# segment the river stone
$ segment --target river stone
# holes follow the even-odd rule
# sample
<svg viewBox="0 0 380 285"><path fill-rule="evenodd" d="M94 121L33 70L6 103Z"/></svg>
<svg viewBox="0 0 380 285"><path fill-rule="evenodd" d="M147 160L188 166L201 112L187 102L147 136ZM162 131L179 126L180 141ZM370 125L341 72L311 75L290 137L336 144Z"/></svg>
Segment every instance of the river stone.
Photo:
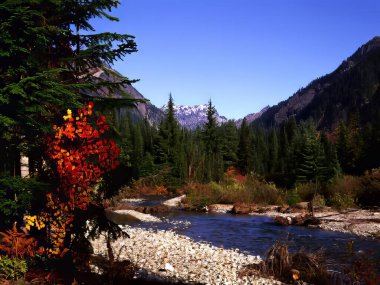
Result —
<svg viewBox="0 0 380 285"><path fill-rule="evenodd" d="M175 270L173 266L169 263L166 263L164 269L165 267L165 270L172 272L176 271Z"/></svg>
<svg viewBox="0 0 380 285"><path fill-rule="evenodd" d="M290 206L285 204L283 205L282 206L278 208L278 212L283 213L289 213L291 212L291 208L289 207Z"/></svg>
<svg viewBox="0 0 380 285"><path fill-rule="evenodd" d="M181 204L182 200L186 198L186 195L181 195L181 196L174 198L168 200L163 202L162 204L169 207L177 207Z"/></svg>
<svg viewBox="0 0 380 285"><path fill-rule="evenodd" d="M236 214L249 214L257 210L257 207L253 204L238 203L234 204L232 209L231 212L231 213Z"/></svg>
<svg viewBox="0 0 380 285"><path fill-rule="evenodd" d="M213 213L226 213L230 212L233 208L234 206L230 204L212 204L207 207L208 208L208 212Z"/></svg>
<svg viewBox="0 0 380 285"><path fill-rule="evenodd" d="M309 203L307 202L299 202L292 206L293 213L294 212L308 212L309 207Z"/></svg>
<svg viewBox="0 0 380 285"><path fill-rule="evenodd" d="M132 217L141 221L146 222L160 222L162 221L158 218L148 214L141 213L137 211L133 210L114 210L115 213L127 216Z"/></svg>

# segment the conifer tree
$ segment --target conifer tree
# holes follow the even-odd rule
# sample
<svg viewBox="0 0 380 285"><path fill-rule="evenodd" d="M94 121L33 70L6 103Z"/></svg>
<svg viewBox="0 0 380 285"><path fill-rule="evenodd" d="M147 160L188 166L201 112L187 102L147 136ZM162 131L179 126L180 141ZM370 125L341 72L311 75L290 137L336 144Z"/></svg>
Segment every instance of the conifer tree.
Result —
<svg viewBox="0 0 380 285"><path fill-rule="evenodd" d="M108 67L116 60L128 54L136 51L136 45L131 35L106 32L97 34L89 21L95 18L102 18L113 21L118 20L107 13L119 5L119 1L98 0L94 1L64 0L27 0L23 1L0 1L0 146L15 154L11 159L13 167L18 160L21 151L30 157L30 169L42 182L59 183L53 177L59 177L58 173L67 176L69 171L60 171L59 163L51 154L58 149L53 149L47 142L49 136L54 134L53 125L63 125L64 120L62 116L68 108L74 110L90 100L96 101L96 109L104 102L108 103L113 92L125 95L121 90L122 84L132 82L115 73ZM95 196L91 196L85 208L78 208L70 219L73 226L64 237L64 243L73 242L71 250L75 251L81 245L86 245L79 250L89 249L88 233L93 237L103 231L108 231L110 238L120 237L122 233L116 225L106 219L102 198L113 195L119 187L111 187L110 179L105 179ZM92 186L100 179L99 169L93 174L90 169L87 176L78 176L78 179L91 180ZM118 148L113 143L114 155L111 160L105 155L98 159L112 163L118 154ZM80 164L94 163L97 159L79 152L85 159ZM93 193L89 187L79 192L78 186L78 193L73 200L77 202L80 195ZM64 217L57 209L53 222L60 223ZM119 104L136 102L128 97L116 101ZM100 115L96 124L104 125L105 117ZM6 174L10 174L9 167L1 165L0 171L5 170ZM98 148L103 149L101 144L94 145L91 152ZM69 134L77 136L80 132L73 134L71 125ZM101 77L93 76L101 72L106 75ZM68 205L61 203L60 207L67 209ZM103 139L102 143L106 144L112 140ZM67 153L66 160L75 155ZM30 212L39 212L41 209L35 208ZM111 169L104 164L106 172ZM68 252L64 259L70 260ZM56 197L64 195L62 190ZM76 141L70 146L75 149ZM44 193L40 188L37 194ZM91 114L87 110L82 113ZM90 141L90 135L85 137ZM68 176L69 180L76 178ZM81 127L81 133L85 133Z"/></svg>
<svg viewBox="0 0 380 285"><path fill-rule="evenodd" d="M220 140L217 134L217 123L215 118L216 110L212 103L211 98L208 103L207 116L207 121L203 128L202 135L203 142L205 151L205 167L204 180L207 181L212 181L210 180L218 181L222 178L223 174L223 161L222 156L220 150Z"/></svg>
<svg viewBox="0 0 380 285"><path fill-rule="evenodd" d="M298 153L297 182L311 182L320 183L321 181L325 181L326 165L324 164L325 158L323 149L314 127L310 122L302 124L302 144Z"/></svg>
<svg viewBox="0 0 380 285"><path fill-rule="evenodd" d="M193 131L185 130L184 135L184 148L185 152L186 170L186 177L188 182L199 181L203 179L202 173L204 172L204 156L203 147L199 145L202 144L198 130Z"/></svg>
<svg viewBox="0 0 380 285"><path fill-rule="evenodd" d="M224 165L224 169L227 169L228 167L236 164L238 159L237 156L238 143L239 143L238 131L235 122L230 120L220 126L217 130L218 130L217 134L220 139L220 147L223 158Z"/></svg>
<svg viewBox="0 0 380 285"><path fill-rule="evenodd" d="M269 166L268 165L269 173L271 174L275 173L277 169L278 163L278 156L279 148L277 136L276 131L274 128L271 128L269 134L268 143L269 141L269 158L268 162Z"/></svg>
<svg viewBox="0 0 380 285"><path fill-rule="evenodd" d="M62 120L61 115L65 109L79 107L89 94L94 94L103 87L110 92L123 83L130 82L125 78L119 78L114 84L108 80L94 79L92 73L102 67L105 72L110 71L104 66L111 64L125 55L136 51L136 46L132 36L106 32L102 33L95 33L89 21L93 18L105 18L112 21L118 20L105 12L119 6L119 1L110 1L102 0L98 1L58 0L53 1L33 0L24 1L3 1L0 5L1 20L0 25L0 128L2 136L2 143L13 149L12 152L20 152L20 146L24 146L23 152L30 155L31 160L34 164L31 170L36 168L42 171L42 159L39 154L44 153L44 145L42 141L45 134L52 130L52 125Z"/></svg>
<svg viewBox="0 0 380 285"><path fill-rule="evenodd" d="M210 154L218 152L219 144L217 134L217 125L215 117L216 111L215 107L212 104L211 98L208 103L207 114L207 120L203 128L203 139L205 147L206 154Z"/></svg>
<svg viewBox="0 0 380 285"><path fill-rule="evenodd" d="M134 125L132 134L133 134L131 138L133 142L133 145L131 159L132 166L134 167L137 174L138 175L143 162L144 154L144 144L142 135L141 130L141 126L140 124L136 124Z"/></svg>
<svg viewBox="0 0 380 285"><path fill-rule="evenodd" d="M250 130L248 126L246 118L244 118L241 125L239 133L239 140L237 156L238 156L238 161L237 165L240 170L244 173L248 173L252 168L252 156L251 135Z"/></svg>
<svg viewBox="0 0 380 285"><path fill-rule="evenodd" d="M175 117L174 104L173 99L170 93L167 107L165 113L165 118L161 123L159 127L158 140L158 158L161 163L173 163L175 158L175 149L179 142L179 134L180 130L179 125Z"/></svg>
<svg viewBox="0 0 380 285"><path fill-rule="evenodd" d="M279 142L280 140L279 147L279 170L281 174L284 174L288 169L288 164L287 166L290 149L290 146L287 132L286 131L286 123L283 123L279 130Z"/></svg>
<svg viewBox="0 0 380 285"><path fill-rule="evenodd" d="M353 163L353 152L350 143L349 135L348 130L346 125L342 120L339 124L338 132L337 149L338 158L343 171L346 173L351 173L354 166Z"/></svg>
<svg viewBox="0 0 380 285"><path fill-rule="evenodd" d="M253 168L255 172L262 175L266 175L268 172L268 146L267 139L265 131L262 127L257 127L254 131L254 135L253 139L254 143L254 151L253 160L254 164Z"/></svg>
<svg viewBox="0 0 380 285"><path fill-rule="evenodd" d="M184 181L186 172L184 148L183 146L182 139L183 138L179 124L175 117L174 102L171 94L170 93L164 120L161 123L159 127L156 145L156 152L157 162L160 164L165 164L170 167L170 173L171 177L168 177L168 183L180 184Z"/></svg>
<svg viewBox="0 0 380 285"><path fill-rule="evenodd" d="M322 133L320 139L324 154L324 159L323 163L325 166L325 171L324 175L325 179L325 182L327 182L341 174L341 170L337 155L337 152L334 144L329 141L325 133Z"/></svg>

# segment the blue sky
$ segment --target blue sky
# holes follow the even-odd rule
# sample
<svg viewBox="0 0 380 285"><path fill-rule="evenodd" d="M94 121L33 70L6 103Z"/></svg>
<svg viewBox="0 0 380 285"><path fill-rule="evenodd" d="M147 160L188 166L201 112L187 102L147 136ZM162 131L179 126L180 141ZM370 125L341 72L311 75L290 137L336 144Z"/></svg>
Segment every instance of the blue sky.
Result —
<svg viewBox="0 0 380 285"><path fill-rule="evenodd" d="M166 103L171 92L176 104L196 105L206 103L210 98L220 114L230 118L240 118L250 113L259 111L264 106L277 104L314 79L332 71L358 48L376 35L380 35L380 1L375 0L172 0L121 0L121 6L110 14L119 17L120 22L110 22L106 20L97 20L92 23L97 31L107 31L131 34L135 36L139 51L115 63L114 67L124 75L132 79L141 79L133 85L155 105L160 107Z"/></svg>

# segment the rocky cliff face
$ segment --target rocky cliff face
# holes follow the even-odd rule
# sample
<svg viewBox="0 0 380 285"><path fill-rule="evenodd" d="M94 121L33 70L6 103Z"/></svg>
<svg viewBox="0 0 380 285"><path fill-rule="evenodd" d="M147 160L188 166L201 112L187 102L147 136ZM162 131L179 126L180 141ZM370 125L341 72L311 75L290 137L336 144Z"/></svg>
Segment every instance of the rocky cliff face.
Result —
<svg viewBox="0 0 380 285"><path fill-rule="evenodd" d="M376 37L359 48L353 55L349 57L333 72L317 79L311 82L308 86L297 91L294 95L274 106L267 109L255 122L268 127L274 125L279 125L291 116L295 116L298 121L302 120L313 119L319 129L331 130L336 128L339 120L346 120L354 113L358 113L361 117L363 122L369 119L371 114L380 106L379 100L380 92L380 37Z"/></svg>
<svg viewBox="0 0 380 285"><path fill-rule="evenodd" d="M116 110L117 114L117 118L120 122L123 117L129 114L131 119L135 121L146 118L151 124L159 124L164 117L164 112L158 108L154 105L150 103L148 99L144 97L141 93L130 84L124 84L121 89L121 92L119 91L105 89L99 90L97 95L93 94L93 96L97 96L117 98L124 98L122 92L129 94L131 98L142 100L143 101L136 104L136 108L130 107L126 107L122 106ZM105 79L115 82L119 81L122 76L117 71L110 69L111 72L107 73L104 69L99 68L91 70L91 74L96 78Z"/></svg>

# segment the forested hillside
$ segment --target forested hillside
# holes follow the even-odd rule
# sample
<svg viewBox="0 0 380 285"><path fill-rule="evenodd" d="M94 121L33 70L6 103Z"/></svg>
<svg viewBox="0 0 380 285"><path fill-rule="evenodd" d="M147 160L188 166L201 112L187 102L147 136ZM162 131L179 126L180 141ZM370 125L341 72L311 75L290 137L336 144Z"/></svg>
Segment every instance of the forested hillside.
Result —
<svg viewBox="0 0 380 285"><path fill-rule="evenodd" d="M333 72L317 79L313 81L307 86L301 89L288 99L268 109L255 123L267 127L274 126L278 126L291 117L295 116L297 122L312 119L319 130L332 131L337 129L340 121L346 122L355 116L362 127L368 123L372 124L379 120L380 98L380 93L379 89L380 79L380 38L376 37L362 46L351 56L346 60Z"/></svg>

